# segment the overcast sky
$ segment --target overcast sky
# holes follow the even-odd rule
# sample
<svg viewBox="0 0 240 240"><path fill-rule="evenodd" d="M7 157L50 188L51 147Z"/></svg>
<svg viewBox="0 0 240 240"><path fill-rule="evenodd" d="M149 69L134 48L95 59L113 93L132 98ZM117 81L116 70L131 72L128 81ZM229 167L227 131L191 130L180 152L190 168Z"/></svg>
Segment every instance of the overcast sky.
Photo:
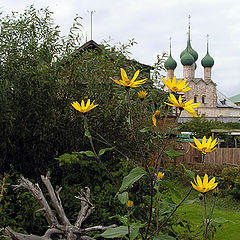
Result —
<svg viewBox="0 0 240 240"><path fill-rule="evenodd" d="M218 90L229 97L240 93L240 0L122 0L7 0L0 0L1 11L8 13L11 11L17 11L21 12L33 3L36 8L47 7L54 12L54 17L56 24L60 25L63 34L66 35L73 22L74 17L77 15L82 17L83 32L88 32L88 38L90 41L90 15L89 11L95 10L93 17L93 38L98 44L105 40L112 39L111 44L119 42L125 43L130 39L134 38L139 43L132 48L132 57L141 62L146 64L153 65L156 61L156 55L169 50L169 37L172 37L172 55L178 64L175 74L178 77L182 77L182 67L179 56L182 50L186 48L188 21L188 15L191 14L191 43L193 48L198 54L196 77L203 77L203 69L201 65L201 59L206 55L206 35L209 34L209 45L210 55L214 58L215 63L212 69L212 79L217 85Z"/></svg>

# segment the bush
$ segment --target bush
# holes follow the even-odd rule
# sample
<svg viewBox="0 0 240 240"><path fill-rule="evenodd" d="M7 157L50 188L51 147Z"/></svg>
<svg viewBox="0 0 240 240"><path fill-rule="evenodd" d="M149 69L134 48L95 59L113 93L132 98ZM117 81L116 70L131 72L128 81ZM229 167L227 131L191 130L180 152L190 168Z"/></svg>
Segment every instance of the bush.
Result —
<svg viewBox="0 0 240 240"><path fill-rule="evenodd" d="M240 198L240 167L231 167L227 168L224 168L221 174L222 179L221 180L221 181L223 188L226 192L227 193L231 194L234 198L239 200Z"/></svg>

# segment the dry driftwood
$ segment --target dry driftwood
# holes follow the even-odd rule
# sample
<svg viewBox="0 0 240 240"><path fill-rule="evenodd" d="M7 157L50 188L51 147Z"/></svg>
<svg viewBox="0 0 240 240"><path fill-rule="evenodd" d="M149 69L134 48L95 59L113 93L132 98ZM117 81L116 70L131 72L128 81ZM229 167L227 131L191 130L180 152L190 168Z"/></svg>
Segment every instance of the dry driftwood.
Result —
<svg viewBox="0 0 240 240"><path fill-rule="evenodd" d="M81 208L79 212L78 216L74 224L71 224L64 211L59 194L61 187L58 191L54 191L53 187L50 181L50 175L48 172L46 176L40 176L47 189L51 200L54 207L56 211L57 217L53 212L48 203L41 189L38 184L34 184L30 181L22 176L20 176L19 183L18 185L14 185L14 188L17 189L23 187L30 191L38 202L41 207L37 212L44 212L44 215L48 223L48 229L43 236L39 236L31 234L30 235L19 233L14 231L9 227L5 227L5 235L6 235L14 240L51 240L52 235L58 235L60 239L73 240L77 239L82 240L93 239L87 235L89 232L96 231L103 231L107 229L116 227L116 225L104 226L95 226L87 228L82 228L82 224L89 215L94 211L94 207L90 200L90 189L86 187L85 189L80 191L79 196L75 197L81 201Z"/></svg>

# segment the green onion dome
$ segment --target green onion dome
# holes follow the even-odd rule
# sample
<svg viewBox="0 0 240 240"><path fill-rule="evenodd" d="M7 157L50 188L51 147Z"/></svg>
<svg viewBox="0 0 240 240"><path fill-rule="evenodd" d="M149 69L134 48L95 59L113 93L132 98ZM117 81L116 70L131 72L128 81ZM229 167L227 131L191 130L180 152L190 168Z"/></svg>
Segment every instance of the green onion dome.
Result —
<svg viewBox="0 0 240 240"><path fill-rule="evenodd" d="M182 57L185 53L187 50L188 48L188 52L193 56L195 62L196 60L197 62L198 57L198 53L193 49L191 45L190 40L188 40L187 47L186 49L181 52L180 57L181 59Z"/></svg>
<svg viewBox="0 0 240 240"><path fill-rule="evenodd" d="M188 51L184 51L186 52L182 55L180 59L183 66L191 66L195 61L193 56L189 53L188 49L185 49Z"/></svg>
<svg viewBox="0 0 240 240"><path fill-rule="evenodd" d="M197 64L195 62L195 71L197 68Z"/></svg>
<svg viewBox="0 0 240 240"><path fill-rule="evenodd" d="M171 70L169 69L174 70L177 66L177 62L172 58L171 53L170 55L166 61L165 61L164 65L167 70Z"/></svg>
<svg viewBox="0 0 240 240"><path fill-rule="evenodd" d="M208 50L207 53L203 59L201 61L202 66L205 67L213 67L214 63L214 59L209 55Z"/></svg>

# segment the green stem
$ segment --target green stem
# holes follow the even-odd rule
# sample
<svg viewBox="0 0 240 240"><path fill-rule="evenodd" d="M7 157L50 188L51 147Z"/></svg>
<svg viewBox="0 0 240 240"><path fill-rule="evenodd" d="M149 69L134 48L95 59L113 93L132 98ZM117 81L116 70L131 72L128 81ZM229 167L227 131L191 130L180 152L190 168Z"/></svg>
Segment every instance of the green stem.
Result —
<svg viewBox="0 0 240 240"><path fill-rule="evenodd" d="M130 92L129 94L130 91L129 90L131 89L127 88L126 89L126 93L128 105L129 111L129 122L131 131L133 132L133 128L132 115L131 105L130 98Z"/></svg>
<svg viewBox="0 0 240 240"><path fill-rule="evenodd" d="M208 224L207 213L206 198L206 194L203 195L204 207L204 213L205 217L204 226L204 240L207 240L207 230Z"/></svg>
<svg viewBox="0 0 240 240"><path fill-rule="evenodd" d="M145 168L146 172L147 171L150 177L150 172L148 167L146 158L145 157L141 146L140 145L139 139L137 137L133 127L132 114L132 109L131 104L129 90L131 89L127 88L126 87L126 92L128 104L129 116L130 124L130 128L133 135L134 139L141 154L143 159L143 164Z"/></svg>
<svg viewBox="0 0 240 240"><path fill-rule="evenodd" d="M152 216L153 197L153 190L156 183L157 176L156 178L155 173L157 168L157 173L160 169L161 164L160 163L158 167L157 164L157 163L159 159L159 156L161 160L163 156L163 152L166 147L170 137L170 133L169 133L165 142L162 143L163 145L161 149L160 153L159 153L154 166L154 170L151 177L150 195L150 207L149 218L146 232L145 237L145 239L148 239L148 237L147 237L151 222ZM153 236L156 232L160 231L159 230L168 220L175 212L177 209L182 203L185 199L176 207L176 208L169 216L160 227L156 228L158 229L154 232ZM182 111L181 110L179 114L176 118L176 123L178 123L178 120L180 116ZM191 190L189 191L189 195L192 190L192 187Z"/></svg>
<svg viewBox="0 0 240 240"><path fill-rule="evenodd" d="M128 227L127 225L128 229L128 234L130 240L130 230L129 221L128 223ZM130 222L130 213L129 209L127 209L129 220Z"/></svg>
<svg viewBox="0 0 240 240"><path fill-rule="evenodd" d="M167 138L165 142L163 140L162 143L162 147L160 153L158 152L156 160L154 165L152 179L153 177L154 181L153 188L155 185L157 177L156 179L155 174L156 173L158 173L160 169L161 165L161 161L163 156L163 152L165 149L169 140L171 132L169 132L169 135L168 133ZM182 112L182 110L180 110L180 112L178 116L176 118L176 122L178 125L178 119L179 119ZM158 166L157 167L158 161L160 158L160 162Z"/></svg>
<svg viewBox="0 0 240 240"><path fill-rule="evenodd" d="M209 218L207 223L206 224L206 230L207 230L212 220L213 211L216 203L216 198L217 198L215 195L214 200L211 210Z"/></svg>
<svg viewBox="0 0 240 240"><path fill-rule="evenodd" d="M165 224L172 216L177 210L181 205L187 198L190 194L193 188L192 187L182 200L169 215L161 225L148 237L144 239L149 240L153 235L154 237L154 234L158 232Z"/></svg>
<svg viewBox="0 0 240 240"><path fill-rule="evenodd" d="M204 209L203 204L203 200L204 199L200 199L202 212L203 222L204 226L205 224L205 220ZM203 198L203 194L202 197Z"/></svg>
<svg viewBox="0 0 240 240"><path fill-rule="evenodd" d="M153 208L153 192L154 188L152 180L150 183L151 184L150 187L150 201L149 216L148 223L145 235L145 238L143 239L147 239L148 232L151 224Z"/></svg>
<svg viewBox="0 0 240 240"><path fill-rule="evenodd" d="M85 131L86 131L90 134L87 136L90 142L91 147L97 161L105 171L106 171L115 187L117 187L117 185L113 178L112 174L110 172L107 168L103 163L97 153L95 149L95 148L92 138L91 134L89 130L87 117L84 114L84 125Z"/></svg>

